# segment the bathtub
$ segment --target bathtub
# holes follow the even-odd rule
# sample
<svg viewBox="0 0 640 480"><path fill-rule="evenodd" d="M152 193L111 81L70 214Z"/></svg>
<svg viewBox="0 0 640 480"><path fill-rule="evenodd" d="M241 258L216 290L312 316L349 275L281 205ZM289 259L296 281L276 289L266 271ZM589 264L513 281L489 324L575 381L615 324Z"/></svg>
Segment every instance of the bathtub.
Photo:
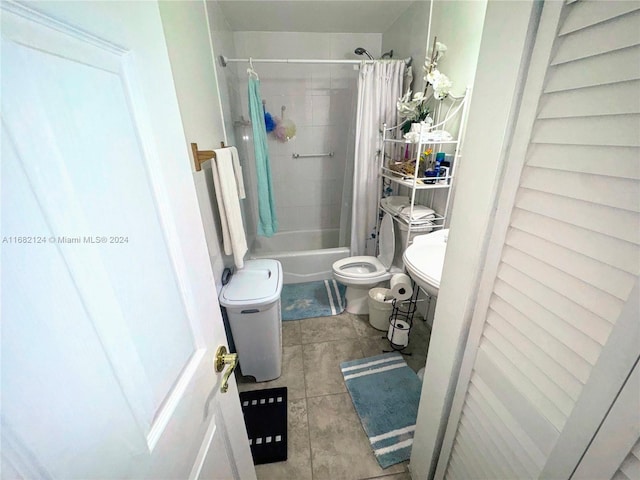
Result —
<svg viewBox="0 0 640 480"><path fill-rule="evenodd" d="M301 283L332 278L332 264L336 261L349 256L350 252L348 247L338 247L339 229L330 229L328 230L314 230L279 232L269 238L263 237L258 237L254 240L249 257L254 259L263 258L275 259L281 262L284 274L284 284Z"/></svg>

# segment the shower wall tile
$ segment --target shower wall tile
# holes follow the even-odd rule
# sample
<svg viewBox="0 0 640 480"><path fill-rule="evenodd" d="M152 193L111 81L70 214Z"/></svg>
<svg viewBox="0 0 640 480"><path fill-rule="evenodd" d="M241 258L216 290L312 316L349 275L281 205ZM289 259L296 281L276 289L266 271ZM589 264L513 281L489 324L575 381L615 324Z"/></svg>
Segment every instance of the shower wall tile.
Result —
<svg viewBox="0 0 640 480"><path fill-rule="evenodd" d="M330 109L331 101L331 96L327 95L320 96L311 96L312 110L312 124L316 126L320 126L331 125Z"/></svg>
<svg viewBox="0 0 640 480"><path fill-rule="evenodd" d="M277 213L281 231L309 230L313 230L321 228L335 228L339 227L339 205L328 205L324 206L308 206L284 207L278 208ZM338 216L335 215L335 209L338 209Z"/></svg>
<svg viewBox="0 0 640 480"><path fill-rule="evenodd" d="M340 228L340 212L341 204L335 204L322 206L320 213L320 222L321 228Z"/></svg>
<svg viewBox="0 0 640 480"><path fill-rule="evenodd" d="M336 125L340 125L340 119L351 117L352 108L356 106L352 96L349 91L336 90L332 90L330 106L330 123ZM342 125L345 127L340 131L346 132L350 129L351 125Z"/></svg>
<svg viewBox="0 0 640 480"><path fill-rule="evenodd" d="M301 127L297 129L296 137L290 144L295 144L296 153L303 154L311 154L326 153L330 152L331 146L331 128L328 126L319 125L321 126L312 125L314 126Z"/></svg>
<svg viewBox="0 0 640 480"><path fill-rule="evenodd" d="M282 117L282 106L286 107L285 114L285 119L293 119L297 127L304 126L309 126L313 125L312 111L312 99L309 95L299 94L295 95L267 94L263 93L262 97L266 104L266 111L273 116Z"/></svg>
<svg viewBox="0 0 640 480"><path fill-rule="evenodd" d="M333 158L303 158L294 160L289 157L271 155L271 165L272 177L275 181L298 182L309 179L320 179L332 182L337 181L341 183L344 170L341 159Z"/></svg>
<svg viewBox="0 0 640 480"><path fill-rule="evenodd" d="M337 159L345 159L349 139L353 136L355 129L350 128L350 126L338 125L333 125L329 133L330 137L329 141L335 154Z"/></svg>
<svg viewBox="0 0 640 480"><path fill-rule="evenodd" d="M331 65L323 64L312 64L308 65L312 80L311 83L312 95L318 92L329 90L331 87Z"/></svg>
<svg viewBox="0 0 640 480"><path fill-rule="evenodd" d="M289 178L279 180L274 179L274 188L281 193L277 199L278 207L314 207L312 206L322 207L335 204L342 190L342 185L335 181L317 180L313 178L301 178L293 181Z"/></svg>
<svg viewBox="0 0 640 480"><path fill-rule="evenodd" d="M288 158L290 162L292 155L296 150L298 143L297 139L300 130L306 127L301 127L297 129L296 138L288 142L280 142L275 139L271 134L267 138L269 150L271 156L279 156Z"/></svg>
<svg viewBox="0 0 640 480"><path fill-rule="evenodd" d="M345 74L342 72L337 76L332 76L331 85L331 92L340 92L350 94L354 91L356 91L353 86L357 85L357 70L354 75L350 76Z"/></svg>
<svg viewBox="0 0 640 480"><path fill-rule="evenodd" d="M357 92L358 70L351 65L319 64L271 64L255 62L254 66L260 77L261 91L268 112L275 116L281 116L281 106L286 105L285 118L293 121L297 128L296 137L287 143L279 143L273 136L268 136L275 201L281 231L327 228L339 228L343 190L348 153L353 155L354 113ZM237 58L279 58L362 59L352 52L357 47L362 47L379 57L381 49L381 34L266 32L234 32ZM248 119L246 64L236 64L243 113ZM333 157L292 158L292 153L307 154L328 153L335 152Z"/></svg>

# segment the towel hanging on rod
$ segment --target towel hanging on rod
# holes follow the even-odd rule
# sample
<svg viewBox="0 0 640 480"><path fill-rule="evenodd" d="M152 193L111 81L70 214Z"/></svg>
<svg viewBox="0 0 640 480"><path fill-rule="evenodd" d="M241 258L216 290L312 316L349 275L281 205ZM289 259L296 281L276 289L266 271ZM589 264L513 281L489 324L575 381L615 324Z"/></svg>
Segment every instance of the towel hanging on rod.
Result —
<svg viewBox="0 0 640 480"><path fill-rule="evenodd" d="M222 232L224 253L228 255L233 255L236 267L241 269L244 265L244 257L248 250L247 246L239 200L246 197L242 172L236 147L224 147L211 151L199 151L196 143L191 144L198 171L204 161L211 160L211 173L214 185Z"/></svg>

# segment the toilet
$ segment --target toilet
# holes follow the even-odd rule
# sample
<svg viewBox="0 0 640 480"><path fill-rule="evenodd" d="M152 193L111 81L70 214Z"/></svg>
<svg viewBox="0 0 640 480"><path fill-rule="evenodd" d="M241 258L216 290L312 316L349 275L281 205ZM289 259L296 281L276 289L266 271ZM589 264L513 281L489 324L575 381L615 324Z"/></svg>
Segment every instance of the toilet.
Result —
<svg viewBox="0 0 640 480"><path fill-rule="evenodd" d="M356 314L368 314L368 294L369 290L390 279L394 273L403 272L400 268L393 265L395 254L394 222L390 215L385 214L380 225L379 238L379 253L378 257L368 256L358 256L348 257L335 262L332 267L334 277L336 281L346 286L346 311Z"/></svg>

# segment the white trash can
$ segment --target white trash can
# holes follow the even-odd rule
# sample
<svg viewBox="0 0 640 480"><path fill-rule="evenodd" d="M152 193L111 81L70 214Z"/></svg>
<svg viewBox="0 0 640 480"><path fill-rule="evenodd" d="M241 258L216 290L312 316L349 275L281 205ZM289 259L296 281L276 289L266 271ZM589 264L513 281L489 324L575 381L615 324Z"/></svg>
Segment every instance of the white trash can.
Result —
<svg viewBox="0 0 640 480"><path fill-rule="evenodd" d="M369 308L369 321L372 327L382 331L387 331L389 327L389 318L393 309L392 302L392 298L390 298L386 301L384 301L385 296L390 292L390 289L384 288L371 288L369 292L368 304Z"/></svg>
<svg viewBox="0 0 640 480"><path fill-rule="evenodd" d="M226 308L233 338L237 351L242 374L252 376L259 382L276 379L281 375L282 365L282 327L280 297L283 283L283 275L280 261L269 259L245 260L245 266L234 274L228 284L224 286L219 296L220 304Z"/></svg>

